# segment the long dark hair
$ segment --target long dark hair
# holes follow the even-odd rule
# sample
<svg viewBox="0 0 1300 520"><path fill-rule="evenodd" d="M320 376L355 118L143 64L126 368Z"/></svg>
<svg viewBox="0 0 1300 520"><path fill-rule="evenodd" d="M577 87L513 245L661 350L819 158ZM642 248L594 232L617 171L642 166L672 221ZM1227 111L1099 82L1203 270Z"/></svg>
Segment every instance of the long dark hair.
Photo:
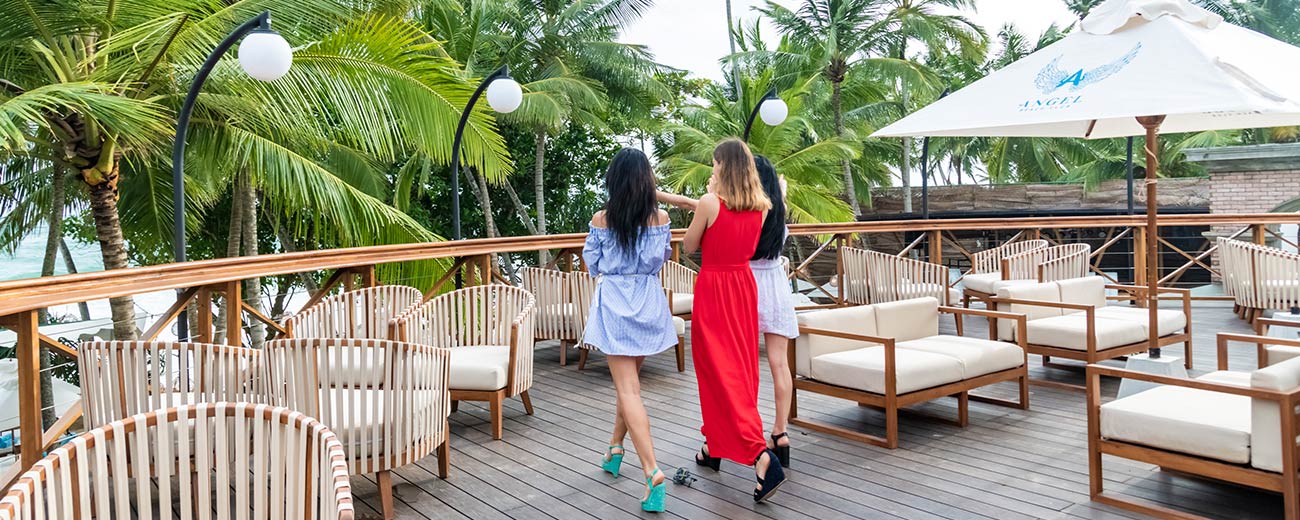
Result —
<svg viewBox="0 0 1300 520"><path fill-rule="evenodd" d="M607 199L604 210L607 226L613 233L622 249L629 250L634 247L644 230L648 227L651 217L657 213L656 196L656 183L649 160L642 151L632 148L623 148L614 156L606 173L605 180Z"/></svg>
<svg viewBox="0 0 1300 520"><path fill-rule="evenodd" d="M763 189L771 203L771 208L768 212L764 221L756 250L752 259L756 260L765 259L777 259L782 253L785 236L786 207L779 180L774 167L768 159L760 155L755 155L754 160L757 172Z"/></svg>

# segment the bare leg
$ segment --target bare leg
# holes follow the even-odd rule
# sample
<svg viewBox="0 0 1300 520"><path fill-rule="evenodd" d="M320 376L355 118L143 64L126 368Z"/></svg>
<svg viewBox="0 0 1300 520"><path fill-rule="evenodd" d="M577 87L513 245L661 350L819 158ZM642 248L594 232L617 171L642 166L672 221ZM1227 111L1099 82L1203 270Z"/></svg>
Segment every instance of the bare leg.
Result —
<svg viewBox="0 0 1300 520"><path fill-rule="evenodd" d="M618 404L617 406L619 418L616 422L616 435L619 422L623 423L624 431L630 434L646 477L650 479L657 467L648 418L640 395L639 370L642 358L625 356L608 356L607 361L616 388ZM661 482L665 478L661 472L655 476L654 484ZM649 487L645 496L649 496Z"/></svg>
<svg viewBox="0 0 1300 520"><path fill-rule="evenodd" d="M616 402L616 415L614 428L609 445L612 446L623 446L628 432L628 427L623 415L621 400ZM636 357L636 371L638 375L644 361L644 357ZM639 387L639 377L638 379L638 389Z"/></svg>
<svg viewBox="0 0 1300 520"><path fill-rule="evenodd" d="M791 408L792 394L792 378L788 362L787 351L789 347L790 340L784 336L768 333L764 337L768 362L773 380L775 407L775 420L770 435L777 435L786 432ZM784 437L776 442L776 446L789 446L789 437Z"/></svg>

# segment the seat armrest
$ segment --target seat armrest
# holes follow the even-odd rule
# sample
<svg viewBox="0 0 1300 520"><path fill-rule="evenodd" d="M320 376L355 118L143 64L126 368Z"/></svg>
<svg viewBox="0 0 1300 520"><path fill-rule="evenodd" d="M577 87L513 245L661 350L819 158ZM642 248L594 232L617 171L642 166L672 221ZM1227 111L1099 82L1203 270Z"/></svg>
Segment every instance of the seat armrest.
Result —
<svg viewBox="0 0 1300 520"><path fill-rule="evenodd" d="M1239 386L1225 383L1195 379L1175 377L1130 370L1094 364L1086 366L1086 372L1089 386L1093 385L1095 379L1104 376L1142 381L1164 385L1195 389L1227 394L1278 401L1287 400L1292 393L1300 393L1300 389L1290 393L1270 390L1260 388Z"/></svg>
<svg viewBox="0 0 1300 520"><path fill-rule="evenodd" d="M1095 309L1095 306L1090 305L1048 301L1042 300L1032 300L1011 298L999 297L996 296L989 299L995 303L999 303L1046 307L1082 311L1090 311Z"/></svg>
<svg viewBox="0 0 1300 520"><path fill-rule="evenodd" d="M1027 316L1021 313L1017 313L946 306L941 306L938 311L959 315L981 316L988 318L989 328L989 339L997 342L997 319L1010 319L1016 321L1016 334L1017 342L1023 349L1027 349L1026 337L1027 333Z"/></svg>
<svg viewBox="0 0 1300 520"><path fill-rule="evenodd" d="M1300 340L1234 333L1218 333L1217 341L1218 370L1228 370L1228 364L1227 353L1229 342L1239 342L1252 344L1256 345L1258 368L1264 368L1266 360L1265 345L1296 347L1300 347Z"/></svg>
<svg viewBox="0 0 1300 520"><path fill-rule="evenodd" d="M1267 327L1275 326L1284 327L1300 328L1300 322L1296 322L1285 320L1279 320L1261 317L1256 319L1255 327L1256 333L1262 336L1267 333Z"/></svg>
<svg viewBox="0 0 1300 520"><path fill-rule="evenodd" d="M858 334L837 331L804 326L800 326L799 331L804 334L826 336L844 339L854 340L885 345L888 348L892 348L897 341L893 338L889 338Z"/></svg>

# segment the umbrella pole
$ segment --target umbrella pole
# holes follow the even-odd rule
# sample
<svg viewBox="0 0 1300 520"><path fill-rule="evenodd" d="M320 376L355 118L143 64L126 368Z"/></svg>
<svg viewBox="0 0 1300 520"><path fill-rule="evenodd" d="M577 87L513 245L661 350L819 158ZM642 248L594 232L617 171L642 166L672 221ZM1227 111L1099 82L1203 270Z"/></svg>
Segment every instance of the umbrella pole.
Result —
<svg viewBox="0 0 1300 520"><path fill-rule="evenodd" d="M1149 314L1149 358L1160 358L1160 348L1156 347L1159 336L1158 321L1158 310L1159 296L1156 291L1159 284L1159 265L1158 256L1159 252L1158 205L1157 188L1159 128L1166 116L1144 116L1136 119L1146 129L1146 137L1144 146L1146 157L1146 206L1147 286L1147 302Z"/></svg>

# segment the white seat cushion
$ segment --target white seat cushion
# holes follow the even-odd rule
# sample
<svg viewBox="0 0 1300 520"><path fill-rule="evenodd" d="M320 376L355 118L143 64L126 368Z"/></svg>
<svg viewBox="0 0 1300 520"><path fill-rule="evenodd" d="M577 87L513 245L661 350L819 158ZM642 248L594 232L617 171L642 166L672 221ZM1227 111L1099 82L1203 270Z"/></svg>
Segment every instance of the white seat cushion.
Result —
<svg viewBox="0 0 1300 520"><path fill-rule="evenodd" d="M1254 431L1251 458L1251 463L1255 468L1276 472L1282 472L1282 441L1279 402L1265 399L1253 399L1251 418L1251 426ZM1251 373L1251 388L1283 392L1293 392L1300 384L1300 358L1275 363Z"/></svg>
<svg viewBox="0 0 1300 520"><path fill-rule="evenodd" d="M892 338L899 342L939 335L939 317L938 308L940 303L935 297L922 297L871 305L875 308L876 335L887 338Z"/></svg>
<svg viewBox="0 0 1300 520"><path fill-rule="evenodd" d="M674 327L677 335L680 336L684 336L686 332L686 321L682 318L675 316L673 318Z"/></svg>
<svg viewBox="0 0 1300 520"><path fill-rule="evenodd" d="M1216 392L1170 386L1161 386L1100 406L1101 434L1103 438L1122 441L1240 464L1250 461L1251 451L1251 398Z"/></svg>
<svg viewBox="0 0 1300 520"><path fill-rule="evenodd" d="M1001 298L1050 302L1061 302L1059 286L1055 283L1029 283L1027 284L999 286L996 295ZM997 304L996 310L1006 312L1025 314L1030 323L1039 319L1062 316L1062 308L1039 305L1004 304ZM997 323L998 327L998 338L1005 341L1014 340L1015 320L999 319Z"/></svg>
<svg viewBox="0 0 1300 520"><path fill-rule="evenodd" d="M678 293L674 292L672 295L672 301L671 303L672 313L676 315L691 313L693 308L693 294L683 293Z"/></svg>
<svg viewBox="0 0 1300 520"><path fill-rule="evenodd" d="M1251 372L1225 371L1215 371L1198 377L1195 379L1243 387L1251 387Z"/></svg>
<svg viewBox="0 0 1300 520"><path fill-rule="evenodd" d="M819 381L878 394L885 394L884 346L876 346L820 355L811 360L813 378ZM901 394L933 387L962 380L963 369L960 361L954 357L917 350L897 349L895 358L896 368L897 393Z"/></svg>
<svg viewBox="0 0 1300 520"><path fill-rule="evenodd" d="M1058 285L1062 302L1066 303L1088 305L1098 308L1105 307L1107 303L1106 296L1106 278L1098 276L1085 276L1085 277L1061 280L1054 282Z"/></svg>
<svg viewBox="0 0 1300 520"><path fill-rule="evenodd" d="M958 336L937 335L935 336L897 343L897 348L922 351L949 356L959 360L963 370L963 379L970 379L978 376L1022 366L1024 359L1023 351L1015 344Z"/></svg>
<svg viewBox="0 0 1300 520"><path fill-rule="evenodd" d="M804 327L850 333L860 335L877 336L875 310L875 306L863 305L796 313L796 318L800 327ZM801 376L812 377L811 360L821 355L867 347L875 344L854 340L801 332L795 343L795 357L796 373Z"/></svg>
<svg viewBox="0 0 1300 520"><path fill-rule="evenodd" d="M491 391L505 388L509 364L509 346L462 346L450 348L449 387L454 390L476 390Z"/></svg>
<svg viewBox="0 0 1300 520"><path fill-rule="evenodd" d="M1027 342L1032 345L1042 345L1082 351L1087 351L1087 319L1083 313L1032 320L1027 323ZM1147 332L1143 326L1129 321L1097 318L1096 323L1096 347L1098 351L1148 340Z"/></svg>
<svg viewBox="0 0 1300 520"><path fill-rule="evenodd" d="M996 290L994 287L994 283L999 281L1003 278L1000 272L993 272L989 273L980 273L968 274L963 277L961 283L965 288L988 294L996 294Z"/></svg>
<svg viewBox="0 0 1300 520"><path fill-rule="evenodd" d="M1149 335L1149 309L1119 306L1106 306L1097 308L1096 315L1098 319L1108 319L1123 320L1141 325L1145 333ZM1157 311L1159 336L1165 336L1179 332L1186 326L1186 316L1181 310L1161 309Z"/></svg>

